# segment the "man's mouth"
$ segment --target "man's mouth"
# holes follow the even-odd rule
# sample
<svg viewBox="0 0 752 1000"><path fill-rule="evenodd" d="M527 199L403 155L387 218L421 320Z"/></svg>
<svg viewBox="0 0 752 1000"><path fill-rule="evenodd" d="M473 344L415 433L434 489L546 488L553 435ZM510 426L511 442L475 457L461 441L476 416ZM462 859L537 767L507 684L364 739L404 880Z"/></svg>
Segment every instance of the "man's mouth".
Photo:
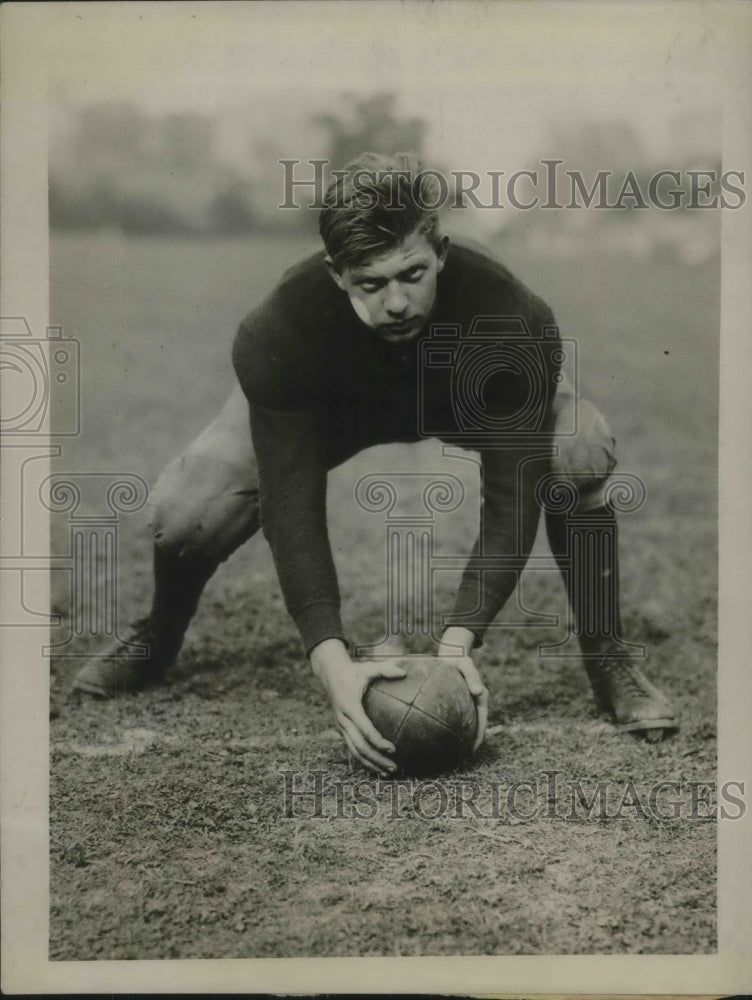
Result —
<svg viewBox="0 0 752 1000"><path fill-rule="evenodd" d="M382 335L389 339L400 339L407 338L415 332L417 325L416 319L412 319L392 324L388 324L382 327Z"/></svg>

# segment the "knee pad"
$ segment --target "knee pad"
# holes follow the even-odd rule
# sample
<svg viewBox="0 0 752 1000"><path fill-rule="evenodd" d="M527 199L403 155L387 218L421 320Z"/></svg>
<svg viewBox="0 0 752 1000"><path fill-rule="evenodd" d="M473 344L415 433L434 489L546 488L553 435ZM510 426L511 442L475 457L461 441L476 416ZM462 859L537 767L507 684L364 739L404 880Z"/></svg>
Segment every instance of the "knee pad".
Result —
<svg viewBox="0 0 752 1000"><path fill-rule="evenodd" d="M254 484L242 481L240 477L231 475L225 463L218 462L210 456L193 456L184 454L170 464L159 479L151 494L149 503L150 525L156 545L165 553L181 558L222 562L259 527L258 490Z"/></svg>
<svg viewBox="0 0 752 1000"><path fill-rule="evenodd" d="M560 479L571 483L576 489L578 496L577 508L582 510L593 509L604 504L604 491L608 478L616 465L615 442L605 418L595 406L586 400L579 400L578 405L578 423L576 434L555 436L556 451L551 464L553 473Z"/></svg>
<svg viewBox="0 0 752 1000"><path fill-rule="evenodd" d="M603 506L605 502L605 489L610 475L616 465L615 442L605 418L595 406L586 400L578 400L578 422L576 434L570 435L555 435L556 452L551 461L552 471L557 478L571 484L576 491L577 500L575 509L585 511Z"/></svg>

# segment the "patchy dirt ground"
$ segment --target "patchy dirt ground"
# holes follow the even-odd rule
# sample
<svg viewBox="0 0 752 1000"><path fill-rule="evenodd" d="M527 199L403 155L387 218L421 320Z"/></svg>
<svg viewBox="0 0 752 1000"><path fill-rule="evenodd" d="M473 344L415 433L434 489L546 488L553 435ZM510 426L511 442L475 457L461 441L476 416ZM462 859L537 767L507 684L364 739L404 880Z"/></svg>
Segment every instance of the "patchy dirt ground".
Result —
<svg viewBox="0 0 752 1000"><path fill-rule="evenodd" d="M82 660L63 655L52 662L50 844L51 901L50 957L63 960L285 956L712 952L715 948L716 826L704 796L715 777L715 434L718 268L653 267L603 260L585 287L574 264L545 267L520 261L516 270L552 302L565 334L580 339L585 392L608 411L620 443L621 468L644 476L649 503L621 524L625 615L629 636L647 644L649 676L671 694L682 715L682 731L670 743L647 745L620 734L594 713L584 674L576 659L540 659L536 646L564 637L562 627L507 628L489 636L482 660L495 732L468 768L433 787L373 781L350 767L281 601L268 550L258 537L232 558L211 582L169 684L110 704L70 697L70 680ZM237 320L279 271L306 247L296 243L97 242L89 237L65 237L53 245L53 320L81 340L83 430L63 454L67 469L136 472L149 481L213 414L231 382L227 349ZM439 451L430 443L363 454L331 476L332 540L341 579L345 621L358 642L377 639L383 614L383 523L356 507L352 485L367 471L438 467ZM149 541L142 512L120 520L119 615L120 624L145 611L149 592ZM468 477L468 509L436 522L442 551L465 551L473 538L477 483L453 461L451 471ZM529 572L523 582L524 607L565 615L563 588L555 573ZM64 639L71 620L70 580L62 572L52 581ZM70 640L64 652L83 655L101 642L83 634ZM62 517L52 526L58 552L65 551L69 527ZM440 580L437 607L444 606L456 581L450 574ZM513 608L509 617L530 624L524 609ZM601 781L606 796L587 811Z"/></svg>

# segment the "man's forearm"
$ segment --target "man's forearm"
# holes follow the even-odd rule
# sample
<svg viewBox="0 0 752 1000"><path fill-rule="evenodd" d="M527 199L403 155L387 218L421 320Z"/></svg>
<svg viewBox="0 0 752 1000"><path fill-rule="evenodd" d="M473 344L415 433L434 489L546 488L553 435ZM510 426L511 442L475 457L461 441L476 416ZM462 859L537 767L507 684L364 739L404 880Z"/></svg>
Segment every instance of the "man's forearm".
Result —
<svg viewBox="0 0 752 1000"><path fill-rule="evenodd" d="M295 622L307 653L316 645L329 638L344 640L340 611L339 589L328 537L325 511L317 510L317 504L307 496L303 484L294 483L292 490L273 491L262 501L261 510L262 525L271 548L287 609Z"/></svg>
<svg viewBox="0 0 752 1000"><path fill-rule="evenodd" d="M480 532L466 566L456 597L452 613L445 618L445 626L459 626L473 632L476 647L482 642L485 631L511 596L529 557L536 536L540 513L534 491L536 460L531 461L531 453L521 453L515 459L501 453L487 452L483 455L483 501Z"/></svg>
<svg viewBox="0 0 752 1000"><path fill-rule="evenodd" d="M259 472L261 526L271 548L287 609L295 621L307 653L326 639L344 640L340 611L339 589L327 531L326 498L327 471L315 416L309 413L276 411L251 405L251 425Z"/></svg>
<svg viewBox="0 0 752 1000"><path fill-rule="evenodd" d="M501 570L482 567L483 557L479 557L475 549L470 557L457 594L452 612L444 618L444 623L447 630L459 627L472 633L475 639L471 648L475 648L481 644L487 629L514 591L521 570L526 560L518 557L513 558L517 568ZM498 557L493 560L498 566Z"/></svg>

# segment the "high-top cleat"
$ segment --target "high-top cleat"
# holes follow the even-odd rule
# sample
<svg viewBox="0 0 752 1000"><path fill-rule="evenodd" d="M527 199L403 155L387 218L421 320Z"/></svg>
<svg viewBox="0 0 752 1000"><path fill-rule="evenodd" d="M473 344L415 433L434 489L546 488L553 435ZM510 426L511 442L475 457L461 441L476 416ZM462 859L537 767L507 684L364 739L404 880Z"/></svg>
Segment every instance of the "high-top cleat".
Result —
<svg viewBox="0 0 752 1000"><path fill-rule="evenodd" d="M86 662L74 679L73 689L102 698L113 698L123 694L136 692L161 680L168 667L174 663L182 645L183 635L158 635L151 618L147 616L134 622L124 639L116 641Z"/></svg>
<svg viewBox="0 0 752 1000"><path fill-rule="evenodd" d="M625 657L619 595L618 534L616 518L612 507L605 505L566 514L546 510L546 525L549 541L565 582L573 618L574 631L578 638L585 666L599 710L610 715L618 727L654 743L680 728L673 709L665 695L648 680L629 657Z"/></svg>
<svg viewBox="0 0 752 1000"><path fill-rule="evenodd" d="M643 737L648 742L657 742L679 729L679 722L668 699L659 689L649 682L640 669L630 661L606 654L602 659L595 660L585 659L584 663L598 709L612 716L617 726L624 731Z"/></svg>
<svg viewBox="0 0 752 1000"><path fill-rule="evenodd" d="M215 562L178 559L155 546L153 553L154 567L154 593L150 614L134 622L125 638L116 641L84 665L75 678L72 688L104 698L135 692L159 681L178 656L185 632L196 610L203 587L217 566Z"/></svg>

